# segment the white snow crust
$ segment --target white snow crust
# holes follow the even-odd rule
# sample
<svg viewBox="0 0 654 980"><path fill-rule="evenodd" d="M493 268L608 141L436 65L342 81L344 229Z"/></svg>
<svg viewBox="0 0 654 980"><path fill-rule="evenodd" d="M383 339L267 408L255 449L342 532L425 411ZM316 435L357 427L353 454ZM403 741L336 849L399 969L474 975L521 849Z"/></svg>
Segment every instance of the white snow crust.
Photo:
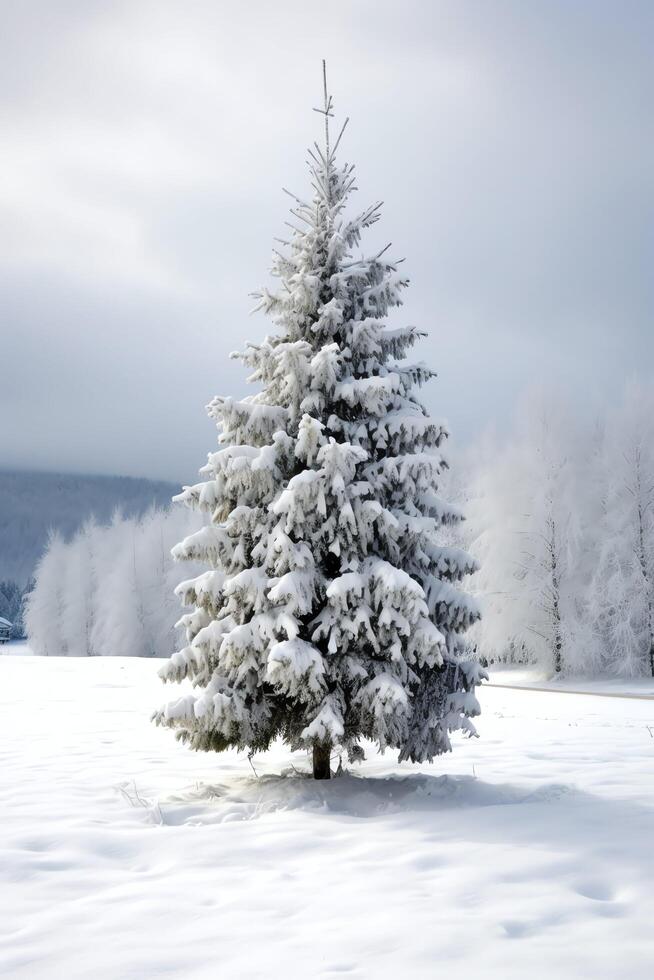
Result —
<svg viewBox="0 0 654 980"><path fill-rule="evenodd" d="M592 977L598 980L651 977L654 859L654 702L482 687L481 740L456 736L455 751L431 765L396 765L394 753L377 756L326 784L307 779L307 755L280 747L253 760L256 777L244 753L195 754L150 724L149 711L160 699L159 663L139 658L38 658L13 643L0 659L0 976L19 980L108 980L274 978L405 978L462 977L489 980Z"/></svg>

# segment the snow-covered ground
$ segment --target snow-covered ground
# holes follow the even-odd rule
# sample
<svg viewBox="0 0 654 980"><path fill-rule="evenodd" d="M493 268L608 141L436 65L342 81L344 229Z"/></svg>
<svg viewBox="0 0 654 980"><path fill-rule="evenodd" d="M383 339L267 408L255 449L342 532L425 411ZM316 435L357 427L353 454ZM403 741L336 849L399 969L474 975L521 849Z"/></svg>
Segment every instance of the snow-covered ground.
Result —
<svg viewBox="0 0 654 980"><path fill-rule="evenodd" d="M32 656L32 652L26 642L13 640L0 645L0 656Z"/></svg>
<svg viewBox="0 0 654 980"><path fill-rule="evenodd" d="M560 691L585 692L591 694L605 693L611 695L622 694L632 694L640 696L654 696L654 677L618 678L589 678L585 676L555 675L542 667L526 665L494 665L489 669L490 681L493 686L544 688Z"/></svg>
<svg viewBox="0 0 654 980"><path fill-rule="evenodd" d="M243 754L195 755L148 721L149 712L168 694L155 676L159 662L133 659L51 659L0 655L0 976L38 980L147 980L151 978L434 978L643 978L651 976L654 861L654 702L487 688L481 692L480 740L457 740L454 753L431 766L396 765L391 757L372 756L357 772L320 785L302 776L307 760L282 748L254 760L257 777Z"/></svg>

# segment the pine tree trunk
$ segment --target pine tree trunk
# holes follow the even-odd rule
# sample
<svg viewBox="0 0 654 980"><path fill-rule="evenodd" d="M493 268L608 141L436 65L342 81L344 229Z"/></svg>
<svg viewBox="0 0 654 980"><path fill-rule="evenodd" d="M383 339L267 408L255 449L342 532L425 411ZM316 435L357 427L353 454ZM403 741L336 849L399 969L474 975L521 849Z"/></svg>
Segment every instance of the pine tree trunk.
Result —
<svg viewBox="0 0 654 980"><path fill-rule="evenodd" d="M318 780L331 778L330 759L331 751L331 747L329 743L319 743L315 742L313 746L313 777Z"/></svg>

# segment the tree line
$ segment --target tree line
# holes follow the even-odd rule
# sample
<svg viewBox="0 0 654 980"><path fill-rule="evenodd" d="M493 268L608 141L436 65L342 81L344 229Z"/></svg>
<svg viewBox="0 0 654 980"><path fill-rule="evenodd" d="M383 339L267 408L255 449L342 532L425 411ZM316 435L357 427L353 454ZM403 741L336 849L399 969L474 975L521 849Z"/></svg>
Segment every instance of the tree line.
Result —
<svg viewBox="0 0 654 980"><path fill-rule="evenodd" d="M604 417L584 423L575 412L542 395L533 395L522 404L511 436L500 438L488 436L465 454L457 475L459 500L467 516L462 532L465 542L482 566L473 581L483 603L483 619L471 631L480 656L488 661L537 662L555 672L595 675L654 676L654 396L651 389L631 385Z"/></svg>
<svg viewBox="0 0 654 980"><path fill-rule="evenodd" d="M654 677L654 394L632 385L606 417L587 422L550 398L532 395L522 403L511 433L499 436L486 435L457 458L450 487L467 518L452 534L452 542L470 550L481 566L469 582L482 603L483 617L470 631L470 641L482 662L538 663L553 673ZM197 528L197 519L175 506L170 510L153 509L142 518L115 516L107 526L88 519L69 541L55 532L37 570L34 588L27 596L25 623L34 652L52 655L169 656L175 649L174 625L179 616L173 589L190 571L174 562L169 551L178 540ZM21 626L22 588L0 587L1 615Z"/></svg>
<svg viewBox="0 0 654 980"><path fill-rule="evenodd" d="M153 508L141 517L127 517L117 512L108 526L99 524L93 519L87 520L68 541L57 532L51 534L46 551L37 567L35 584L25 602L25 622L31 649L38 655L61 656L170 656L175 648L175 623L179 617L179 602L173 590L190 570L173 562L170 551L179 538L198 527L198 519L180 507L167 510Z"/></svg>

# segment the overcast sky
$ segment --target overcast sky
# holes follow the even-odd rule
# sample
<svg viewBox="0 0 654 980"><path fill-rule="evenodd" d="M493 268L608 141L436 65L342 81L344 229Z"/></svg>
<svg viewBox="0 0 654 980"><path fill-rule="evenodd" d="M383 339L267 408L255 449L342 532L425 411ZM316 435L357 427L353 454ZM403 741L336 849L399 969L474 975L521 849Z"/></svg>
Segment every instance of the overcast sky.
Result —
<svg viewBox="0 0 654 980"><path fill-rule="evenodd" d="M288 201L280 188L305 189L304 148L319 135L320 59L326 57L337 114L351 116L342 156L358 164L359 206L383 198L386 208L371 245L392 241L412 281L401 317L430 331L418 354L440 374L426 395L430 410L450 421L457 443L465 443L490 424L505 428L525 386L533 382L572 392L576 408L590 412L631 377L653 378L654 140L652 127L654 2L552 0L392 0L214 2L6 0L0 4L0 466L148 475L189 482L216 440L203 408L214 394L246 394L245 372L227 353L270 330L264 316L249 316L249 292L266 281L273 236L283 233Z"/></svg>

